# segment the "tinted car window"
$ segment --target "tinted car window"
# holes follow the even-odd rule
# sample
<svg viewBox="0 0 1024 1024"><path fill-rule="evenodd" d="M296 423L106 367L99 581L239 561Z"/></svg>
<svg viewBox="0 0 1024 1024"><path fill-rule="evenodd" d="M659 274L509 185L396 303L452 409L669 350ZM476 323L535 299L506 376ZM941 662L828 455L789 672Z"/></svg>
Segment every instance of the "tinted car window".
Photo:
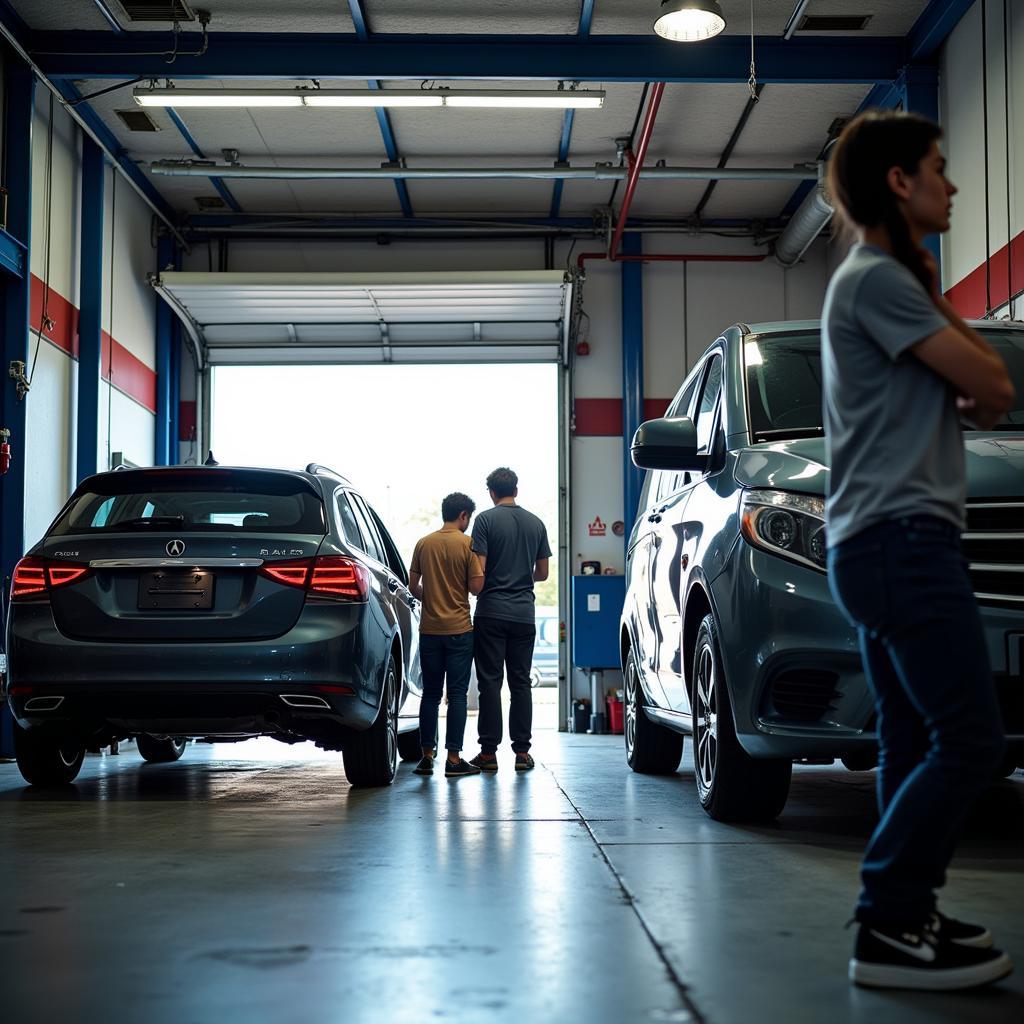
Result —
<svg viewBox="0 0 1024 1024"><path fill-rule="evenodd" d="M367 551L367 543L362 534L347 496L344 492L339 492L336 499L343 533L347 541L362 551Z"/></svg>
<svg viewBox="0 0 1024 1024"><path fill-rule="evenodd" d="M696 423L697 443L698 450L706 449L710 442L716 406L721 389L723 361L720 356L714 356L711 362L705 381L695 419Z"/></svg>
<svg viewBox="0 0 1024 1024"><path fill-rule="evenodd" d="M366 505L384 547L388 565L392 572L404 583L408 584L408 575L406 567L397 547L373 507Z"/></svg>
<svg viewBox="0 0 1024 1024"><path fill-rule="evenodd" d="M269 532L279 534L324 534L326 530L322 500L304 480L284 474L208 469L117 472L92 478L76 493L49 532L51 536L86 533L174 529L178 532Z"/></svg>
<svg viewBox="0 0 1024 1024"><path fill-rule="evenodd" d="M386 556L383 545L378 536L375 527L372 523L368 512L362 500L358 495L350 494L349 498L354 512L359 523L360 530L367 542L366 551L373 557L383 564L387 564Z"/></svg>

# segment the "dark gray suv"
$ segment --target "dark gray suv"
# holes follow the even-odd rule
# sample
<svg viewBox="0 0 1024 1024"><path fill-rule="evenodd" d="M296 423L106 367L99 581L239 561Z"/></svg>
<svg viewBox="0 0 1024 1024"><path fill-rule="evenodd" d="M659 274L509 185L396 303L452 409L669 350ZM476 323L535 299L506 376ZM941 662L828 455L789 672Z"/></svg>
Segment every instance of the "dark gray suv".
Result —
<svg viewBox="0 0 1024 1024"><path fill-rule="evenodd" d="M849 769L871 769L878 754L874 702L863 671L856 635L832 600L826 573L825 499L829 475L822 415L820 327L816 322L733 325L701 356L663 419L643 423L633 441L633 460L648 472L627 553L627 591L619 638L624 677L626 756L638 772L669 773L677 771L685 735L692 735L697 792L705 811L717 819L772 819L788 799L792 762L841 760ZM980 322L975 325L1004 358L1016 385L1018 404L991 432L965 432L968 495L964 548L981 613L1009 743L1004 773L1024 764L1024 324ZM878 473L888 472L880 456Z"/></svg>
<svg viewBox="0 0 1024 1024"><path fill-rule="evenodd" d="M263 735L289 743L312 740L322 747L343 752L346 775L353 785L388 785L395 776L398 756L419 756L418 611L399 552L379 516L346 480L314 464L302 472L214 466L127 470L98 474L82 482L47 531L14 570L6 645L9 661L7 698L16 721L15 748L20 771L30 784L64 784L76 778L86 748L133 736L148 761L176 761L189 737L234 740Z"/></svg>

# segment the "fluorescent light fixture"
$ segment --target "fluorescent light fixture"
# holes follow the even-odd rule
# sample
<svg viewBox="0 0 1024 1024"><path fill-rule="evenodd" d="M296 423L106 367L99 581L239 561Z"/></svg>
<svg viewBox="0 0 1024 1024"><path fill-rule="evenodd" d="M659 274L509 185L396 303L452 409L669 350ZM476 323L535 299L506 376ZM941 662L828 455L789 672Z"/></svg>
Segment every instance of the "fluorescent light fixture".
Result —
<svg viewBox="0 0 1024 1024"><path fill-rule="evenodd" d="M486 108L597 109L604 105L605 92L597 90L490 90L458 91L445 89L343 90L318 89L266 90L166 88L162 89L136 88L133 93L136 103L144 107L336 107L370 108L385 107L471 107Z"/></svg>
<svg viewBox="0 0 1024 1024"><path fill-rule="evenodd" d="M727 25L719 4L713 0L661 0L661 12L654 24L654 31L663 38L678 42L700 42L711 38L722 32Z"/></svg>

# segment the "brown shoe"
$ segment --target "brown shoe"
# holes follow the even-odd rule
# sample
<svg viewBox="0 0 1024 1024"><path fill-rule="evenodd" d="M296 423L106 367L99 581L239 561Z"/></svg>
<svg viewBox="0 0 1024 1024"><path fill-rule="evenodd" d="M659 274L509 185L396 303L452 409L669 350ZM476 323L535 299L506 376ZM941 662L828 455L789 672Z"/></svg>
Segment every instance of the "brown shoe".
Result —
<svg viewBox="0 0 1024 1024"><path fill-rule="evenodd" d="M471 759L469 763L484 772L490 773L494 773L498 771L498 763L495 755L491 754L486 754L481 752L475 758Z"/></svg>
<svg viewBox="0 0 1024 1024"><path fill-rule="evenodd" d="M515 760L515 770L518 772L532 770L535 766L535 761L529 753L517 753Z"/></svg>

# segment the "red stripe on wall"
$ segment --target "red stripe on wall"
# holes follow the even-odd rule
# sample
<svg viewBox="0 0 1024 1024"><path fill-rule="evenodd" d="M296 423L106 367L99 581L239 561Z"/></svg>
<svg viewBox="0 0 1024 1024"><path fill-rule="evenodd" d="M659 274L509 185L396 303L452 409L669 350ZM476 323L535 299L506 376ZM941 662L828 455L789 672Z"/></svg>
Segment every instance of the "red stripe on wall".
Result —
<svg viewBox="0 0 1024 1024"><path fill-rule="evenodd" d="M575 424L574 435L579 436L609 436L622 437L623 431L622 399L614 398L577 398L574 403L575 415ZM663 417L672 399L644 399L644 420Z"/></svg>
<svg viewBox="0 0 1024 1024"><path fill-rule="evenodd" d="M104 331L101 344L101 372L103 379L110 381L114 387L155 414L156 410L156 372ZM43 337L77 360L79 351L78 332L79 310L66 298L51 288L46 299L47 315L53 323L43 331ZM44 284L37 276L32 275L30 297L30 327L34 332L41 330L44 299Z"/></svg>
<svg viewBox="0 0 1024 1024"><path fill-rule="evenodd" d="M946 292L946 296L957 311L965 318L982 318L988 310L999 308L1024 290L1024 231L990 257L988 268L988 290L991 296L991 306L987 303L986 266L984 262L961 281Z"/></svg>

